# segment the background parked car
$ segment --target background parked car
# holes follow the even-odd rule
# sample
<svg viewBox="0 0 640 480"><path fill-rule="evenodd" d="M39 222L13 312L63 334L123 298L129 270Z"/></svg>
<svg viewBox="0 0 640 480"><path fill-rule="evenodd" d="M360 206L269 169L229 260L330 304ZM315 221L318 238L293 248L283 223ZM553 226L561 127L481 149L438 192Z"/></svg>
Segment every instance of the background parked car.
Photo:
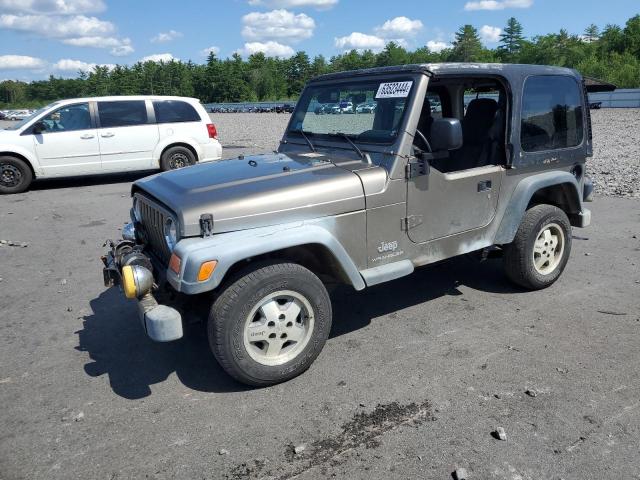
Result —
<svg viewBox="0 0 640 480"><path fill-rule="evenodd" d="M52 103L10 128L0 131L0 186L0 193L17 193L25 190L34 178L55 177L155 169L170 170L221 158L222 148L217 139L217 129L197 99L178 97L115 96L95 98L71 99Z"/></svg>
<svg viewBox="0 0 640 480"><path fill-rule="evenodd" d="M361 104L356 107L356 113L360 114L361 113L374 113L376 110L377 104L374 102L368 102L370 103L365 103Z"/></svg>
<svg viewBox="0 0 640 480"><path fill-rule="evenodd" d="M18 121L23 120L27 118L31 115L31 111L24 109L22 110L14 110L9 112L6 118L13 121Z"/></svg>

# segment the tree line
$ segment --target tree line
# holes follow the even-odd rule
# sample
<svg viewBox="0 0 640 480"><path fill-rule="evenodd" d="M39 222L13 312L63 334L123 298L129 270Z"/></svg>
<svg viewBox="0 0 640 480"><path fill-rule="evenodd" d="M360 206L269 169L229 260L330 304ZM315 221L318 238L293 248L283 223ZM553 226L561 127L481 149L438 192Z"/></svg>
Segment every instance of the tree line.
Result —
<svg viewBox="0 0 640 480"><path fill-rule="evenodd" d="M447 62L497 62L554 65L575 68L585 75L611 82L622 88L640 88L640 14L628 19L624 27L610 24L601 29L594 24L587 27L582 35L570 34L564 29L559 32L526 38L522 24L515 18L509 18L496 48L491 49L484 47L477 29L471 25L464 25L457 31L450 47L438 52L424 46L409 51L392 41L380 52L354 50L328 58L321 55L312 58L301 50L289 59L271 58L259 52L245 60L237 53L223 60L211 53L204 64L177 61L137 63L131 66L119 65L114 68L98 67L89 72L79 72L77 78L62 78L51 76L46 80L27 82L6 80L0 83L0 106L5 108L13 106L31 107L38 106L57 99L87 96L148 94L198 97L203 103L279 100L296 99L308 79L321 74L346 70L414 63Z"/></svg>

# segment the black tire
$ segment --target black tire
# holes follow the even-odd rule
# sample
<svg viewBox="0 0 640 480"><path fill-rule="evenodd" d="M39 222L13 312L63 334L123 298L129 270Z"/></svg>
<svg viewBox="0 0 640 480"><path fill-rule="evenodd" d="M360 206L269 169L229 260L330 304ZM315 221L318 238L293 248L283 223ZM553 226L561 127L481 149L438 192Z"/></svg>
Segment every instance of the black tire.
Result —
<svg viewBox="0 0 640 480"><path fill-rule="evenodd" d="M545 204L532 207L525 214L512 243L504 247L504 264L507 277L518 285L531 290L537 290L545 288L553 284L561 275L570 257L572 235L570 222L565 212L557 207ZM554 250L544 250L544 255L538 254L538 258L545 262L544 256L557 255L556 260L549 260L548 272L540 271L534 263L534 249L536 242L543 233L549 229L555 231L556 245L551 245ZM558 252L560 242L562 246L562 251Z"/></svg>
<svg viewBox="0 0 640 480"><path fill-rule="evenodd" d="M207 327L210 346L216 359L227 373L239 381L252 386L268 386L294 378L307 370L320 353L329 335L332 321L331 301L326 289L320 279L309 270L297 264L287 263L271 263L250 267L237 275L215 300L211 308ZM313 318L306 344L300 343L300 351L289 361L276 365L265 365L251 357L257 354L249 352L245 343L245 327L252 312L266 297L284 291L292 291L306 299L314 312L306 319Z"/></svg>
<svg viewBox="0 0 640 480"><path fill-rule="evenodd" d="M162 155L160 164L162 171L174 170L196 164L196 159L192 151L185 147L179 146L175 146L167 149Z"/></svg>
<svg viewBox="0 0 640 480"><path fill-rule="evenodd" d="M8 156L0 156L0 194L12 194L24 192L31 185L33 178L33 174L30 167L24 161L14 157Z"/></svg>

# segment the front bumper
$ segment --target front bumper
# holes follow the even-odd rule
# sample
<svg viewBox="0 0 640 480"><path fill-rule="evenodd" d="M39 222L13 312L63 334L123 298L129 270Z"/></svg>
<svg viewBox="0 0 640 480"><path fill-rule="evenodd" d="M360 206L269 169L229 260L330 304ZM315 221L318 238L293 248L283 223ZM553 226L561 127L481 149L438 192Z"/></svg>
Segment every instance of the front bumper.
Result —
<svg viewBox="0 0 640 480"><path fill-rule="evenodd" d="M123 275L123 268L134 268L145 269L150 265L150 260L138 251L134 257L131 252L124 254L130 248L130 244L123 246L124 241L112 246L110 251L102 257L103 265L103 279L106 287L121 285L125 292L132 292L137 304L139 318L147 335L153 340L159 342L170 342L183 337L183 325L181 312L172 307L158 303L151 290L144 292L136 292L136 285L131 283L134 276L128 275Z"/></svg>

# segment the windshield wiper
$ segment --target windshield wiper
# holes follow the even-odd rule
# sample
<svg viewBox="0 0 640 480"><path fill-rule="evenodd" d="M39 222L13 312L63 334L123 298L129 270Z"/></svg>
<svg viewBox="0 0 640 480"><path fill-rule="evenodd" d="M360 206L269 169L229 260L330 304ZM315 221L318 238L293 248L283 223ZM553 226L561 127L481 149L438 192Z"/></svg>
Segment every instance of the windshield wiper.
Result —
<svg viewBox="0 0 640 480"><path fill-rule="evenodd" d="M328 134L330 136L335 136L343 138L349 143L358 154L361 158L362 160L366 160L366 158L364 154L359 148L351 139L348 134L341 132L333 132Z"/></svg>
<svg viewBox="0 0 640 480"><path fill-rule="evenodd" d="M311 150L311 151L315 153L317 151L316 150L313 144L307 136L305 131L301 129L295 129L297 130L292 130L292 132L301 134L307 143Z"/></svg>

